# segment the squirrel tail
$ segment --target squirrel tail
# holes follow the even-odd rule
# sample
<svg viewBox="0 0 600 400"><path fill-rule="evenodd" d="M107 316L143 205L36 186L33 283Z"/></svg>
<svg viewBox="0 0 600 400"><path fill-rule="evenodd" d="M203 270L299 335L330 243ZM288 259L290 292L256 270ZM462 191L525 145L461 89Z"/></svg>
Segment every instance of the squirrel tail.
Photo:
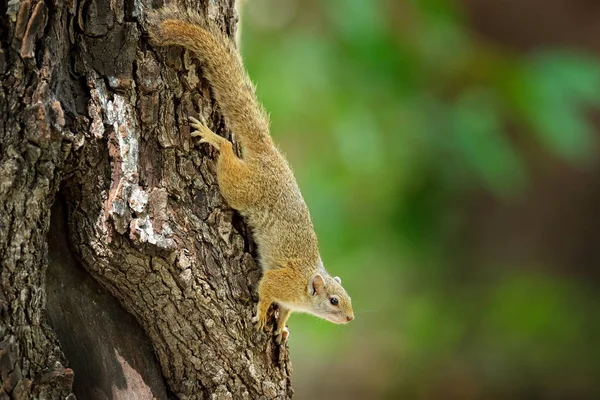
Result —
<svg viewBox="0 0 600 400"><path fill-rule="evenodd" d="M218 30L210 26L200 14L190 11L178 9L172 6L168 6L161 9L153 11L149 14L149 32L153 44L162 46L173 45L178 45L194 52L201 62L203 69L203 73L211 85L216 99L228 125L238 137L245 148L259 152L273 146L269 133L269 120L266 113L256 98L255 89L244 68L239 53L235 48L231 40Z"/></svg>

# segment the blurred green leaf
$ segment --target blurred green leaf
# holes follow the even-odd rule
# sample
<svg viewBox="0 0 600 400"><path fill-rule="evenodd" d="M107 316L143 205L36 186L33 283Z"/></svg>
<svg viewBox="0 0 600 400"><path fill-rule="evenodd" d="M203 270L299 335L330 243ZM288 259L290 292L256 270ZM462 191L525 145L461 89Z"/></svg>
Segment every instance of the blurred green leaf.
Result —
<svg viewBox="0 0 600 400"><path fill-rule="evenodd" d="M522 115L531 126L534 133L549 150L572 161L581 161L591 157L595 148L594 129L585 112L591 107L600 105L600 63L594 58L571 53L554 51L541 53L525 64L514 84L522 86L515 91L520 95L516 98L517 105Z"/></svg>
<svg viewBox="0 0 600 400"><path fill-rule="evenodd" d="M451 140L464 161L480 179L484 185L497 194L506 194L523 185L526 175L523 163L513 147L502 132L503 128L497 105L491 93L483 90L472 90L463 93L450 110Z"/></svg>

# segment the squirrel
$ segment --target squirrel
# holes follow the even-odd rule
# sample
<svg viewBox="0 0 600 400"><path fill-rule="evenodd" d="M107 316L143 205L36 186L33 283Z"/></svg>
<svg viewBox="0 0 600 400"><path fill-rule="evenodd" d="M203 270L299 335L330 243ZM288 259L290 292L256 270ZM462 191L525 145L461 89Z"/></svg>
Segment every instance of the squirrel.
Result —
<svg viewBox="0 0 600 400"><path fill-rule="evenodd" d="M255 89L244 68L239 52L227 36L209 23L198 13L169 6L150 12L148 20L151 43L157 46L177 45L192 51L200 61L203 74L210 84L214 97L225 119L226 124L240 141L244 150L241 158L234 153L232 142L216 134L207 127L204 121L189 116L190 125L195 129L191 136L200 137L200 143L206 143L218 150L217 179L220 191L228 204L245 218L253 233L263 274L258 286L259 298L256 315L251 319L260 331L266 328L268 311L272 303L279 305L274 334L278 343L285 342L290 334L286 324L291 312L306 312L338 324L348 323L354 319L351 299L342 286L340 278L329 275L322 264L317 239L309 212L288 162L275 146L269 132L269 118L255 95Z"/></svg>

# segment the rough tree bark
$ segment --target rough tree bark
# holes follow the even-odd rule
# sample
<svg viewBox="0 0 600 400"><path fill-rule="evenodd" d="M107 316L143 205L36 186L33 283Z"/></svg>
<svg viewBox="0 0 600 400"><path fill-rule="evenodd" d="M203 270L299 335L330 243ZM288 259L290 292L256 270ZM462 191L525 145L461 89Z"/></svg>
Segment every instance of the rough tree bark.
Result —
<svg viewBox="0 0 600 400"><path fill-rule="evenodd" d="M260 271L254 260L255 250L243 221L222 201L215 179L214 153L206 147L195 147L186 121L187 115L202 114L219 133L231 137L210 97L210 90L192 56L178 48L158 49L149 46L145 28L145 11L161 2L146 0L67 0L0 0L0 380L0 399L57 399L77 396L81 399L178 398L184 399L291 398L290 367L287 348L277 346L267 334L256 332L251 323ZM237 19L233 0L189 1L182 6L197 8L234 38Z"/></svg>

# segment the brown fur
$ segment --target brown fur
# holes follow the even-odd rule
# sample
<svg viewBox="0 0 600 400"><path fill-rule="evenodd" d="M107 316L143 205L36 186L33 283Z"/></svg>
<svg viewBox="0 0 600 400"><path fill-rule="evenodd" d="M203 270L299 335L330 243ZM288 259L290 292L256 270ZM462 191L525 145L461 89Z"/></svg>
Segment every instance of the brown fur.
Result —
<svg viewBox="0 0 600 400"><path fill-rule="evenodd" d="M318 249L318 244L309 212L288 163L274 145L269 134L269 120L256 97L254 88L243 67L239 54L228 38L208 24L199 14L170 7L150 13L150 35L155 46L179 45L193 51L202 63L204 75L211 84L216 100L228 124L245 149L243 160L234 154L231 142L215 134L200 121L190 118L192 127L196 129L193 134L202 138L200 142L207 143L220 150L217 173L220 190L231 207L238 210L252 227L264 273L259 286L259 302L255 319L260 329L266 324L267 312L271 303L279 304L279 316L275 333L279 341L286 339L288 330L284 327L291 311L308 312L336 323L345 323L353 318L351 300L339 282L328 274L323 267ZM338 306L331 305L331 296L339 300Z"/></svg>

